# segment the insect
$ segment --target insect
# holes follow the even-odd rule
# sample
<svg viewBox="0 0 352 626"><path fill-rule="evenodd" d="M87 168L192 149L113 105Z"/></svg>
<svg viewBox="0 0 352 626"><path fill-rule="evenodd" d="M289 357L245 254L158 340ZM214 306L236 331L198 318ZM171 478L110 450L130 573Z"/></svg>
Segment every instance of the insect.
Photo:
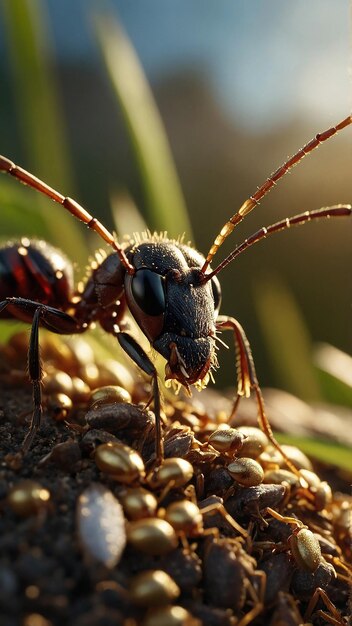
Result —
<svg viewBox="0 0 352 626"><path fill-rule="evenodd" d="M352 117L348 116L338 124L317 135L275 171L224 225L205 258L189 245L157 235L150 235L127 245L120 245L105 227L74 200L63 195L5 157L0 157L0 171L8 174L58 203L100 236L112 249L112 253L92 269L81 291L74 290L72 266L62 253L45 242L23 238L0 249L0 313L2 317L19 319L31 324L28 358L28 369L33 388L33 412L30 426L22 447L23 454L28 450L40 426L42 413L42 398L41 383L43 375L39 353L39 326L59 334L83 333L96 322L119 342L121 347L143 372L151 377L156 427L156 460L159 464L163 457L163 443L160 413L160 390L156 368L145 351L125 328L126 313L130 312L154 349L166 359L165 378L188 389L193 385L201 388L206 386L212 371L217 367L216 350L219 331L230 330L233 334L236 348L237 390L233 413L242 396L248 397L253 392L257 401L259 425L274 445L281 450L273 435L266 413L249 343L242 327L234 317L218 315L222 296L217 275L240 254L251 246L272 234L315 219L351 215L351 205L339 205L306 212L262 228L239 245L213 270L210 265L225 239L284 175L306 155L352 122ZM290 468L297 473L291 462L285 457Z"/></svg>

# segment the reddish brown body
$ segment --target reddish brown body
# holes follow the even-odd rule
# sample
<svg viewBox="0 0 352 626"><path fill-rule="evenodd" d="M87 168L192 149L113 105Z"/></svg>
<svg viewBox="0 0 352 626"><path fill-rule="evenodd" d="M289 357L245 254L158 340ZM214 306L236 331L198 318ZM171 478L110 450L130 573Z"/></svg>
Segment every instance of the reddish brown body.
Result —
<svg viewBox="0 0 352 626"><path fill-rule="evenodd" d="M72 266L63 253L44 241L24 239L18 241L10 242L0 249L0 300L9 297L20 297L35 300L44 304L57 307L63 310L67 309L72 298L74 286ZM6 309L2 317L13 317Z"/></svg>

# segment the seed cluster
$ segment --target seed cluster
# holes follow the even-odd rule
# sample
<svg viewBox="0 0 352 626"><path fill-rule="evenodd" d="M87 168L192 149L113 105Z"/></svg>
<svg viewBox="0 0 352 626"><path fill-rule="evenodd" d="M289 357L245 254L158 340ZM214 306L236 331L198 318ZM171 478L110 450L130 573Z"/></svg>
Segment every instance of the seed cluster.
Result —
<svg viewBox="0 0 352 626"><path fill-rule="evenodd" d="M258 428L247 426L233 428L212 417L201 404L169 397L163 404L165 461L159 466L155 465L154 414L144 406L149 399L148 384L134 379L127 368L114 361L96 362L93 351L85 339L65 340L43 333L42 352L46 375L44 385L46 418L42 430L50 432L49 442L42 431L33 449L22 459L14 442L9 440L0 480L3 519L9 517L20 539L0 563L0 581L16 580L13 593L23 586L22 618L27 626L56 626L73 613L75 626L123 625L136 626L257 625L347 623L348 584L351 574L351 496L333 492L328 482L321 480L307 457L297 448L282 446L299 473L288 471L282 458ZM0 385L26 388L25 362L28 338L27 333L18 333L0 351ZM42 546L61 540L60 519L69 536L74 566L68 565L65 549L54 567L53 579L62 576L64 595L72 597L64 609L51 606L48 597L49 558L45 548L39 548L36 537L43 536ZM44 550L46 568L31 584L17 565L39 553ZM0 610L11 618L11 609L0 599ZM72 599L81 593L79 609ZM14 424L6 422L7 432L13 432ZM81 582L73 580L78 571Z"/></svg>

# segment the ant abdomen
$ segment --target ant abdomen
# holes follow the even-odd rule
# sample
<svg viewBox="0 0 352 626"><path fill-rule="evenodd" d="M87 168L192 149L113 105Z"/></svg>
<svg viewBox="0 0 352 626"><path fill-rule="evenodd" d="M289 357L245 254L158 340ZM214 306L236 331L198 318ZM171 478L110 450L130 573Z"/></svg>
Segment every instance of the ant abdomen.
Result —
<svg viewBox="0 0 352 626"><path fill-rule="evenodd" d="M73 291L73 272L72 265L61 251L42 240L31 240L26 237L16 241L11 241L0 248L0 301L9 297L18 297L33 300L65 310L69 305ZM14 317L8 308L1 316L9 318Z"/></svg>

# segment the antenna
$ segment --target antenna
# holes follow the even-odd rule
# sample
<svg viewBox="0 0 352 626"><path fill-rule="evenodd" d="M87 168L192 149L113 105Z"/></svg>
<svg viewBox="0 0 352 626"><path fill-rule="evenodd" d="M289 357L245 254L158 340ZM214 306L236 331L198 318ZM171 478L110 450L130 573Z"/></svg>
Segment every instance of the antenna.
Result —
<svg viewBox="0 0 352 626"><path fill-rule="evenodd" d="M225 224L215 239L207 255L206 260L200 271L204 274L218 250L225 240L232 232L237 225L245 218L260 201L292 167L299 163L306 155L310 153L321 144L352 123L352 116L350 115L336 125L318 134L302 148L291 157L272 174L266 180L258 189L257 191L244 202L240 208Z"/></svg>

